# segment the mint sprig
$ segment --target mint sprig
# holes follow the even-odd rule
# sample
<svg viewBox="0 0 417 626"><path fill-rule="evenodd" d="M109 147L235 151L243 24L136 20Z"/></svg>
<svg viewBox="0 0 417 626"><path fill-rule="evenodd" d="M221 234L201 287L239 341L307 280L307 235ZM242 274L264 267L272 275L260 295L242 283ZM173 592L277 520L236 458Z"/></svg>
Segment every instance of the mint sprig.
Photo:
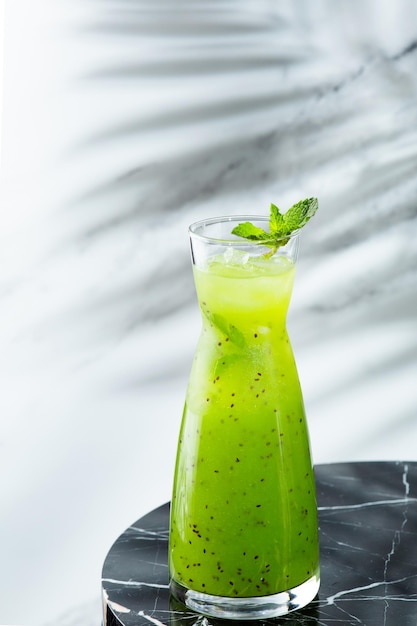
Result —
<svg viewBox="0 0 417 626"><path fill-rule="evenodd" d="M278 207L271 203L270 208L269 233L249 222L240 223L232 230L232 234L263 245L272 249L263 256L269 257L276 253L279 247L284 246L289 240L292 233L301 228L313 217L318 208L318 199L313 197L299 201L284 213L281 213Z"/></svg>

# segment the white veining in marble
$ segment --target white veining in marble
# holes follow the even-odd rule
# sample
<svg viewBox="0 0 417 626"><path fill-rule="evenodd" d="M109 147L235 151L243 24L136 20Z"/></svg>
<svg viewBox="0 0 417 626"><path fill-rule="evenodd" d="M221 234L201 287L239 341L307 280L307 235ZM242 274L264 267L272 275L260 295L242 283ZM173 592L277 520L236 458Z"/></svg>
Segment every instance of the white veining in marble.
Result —
<svg viewBox="0 0 417 626"><path fill-rule="evenodd" d="M140 587L142 586L168 589L170 585L155 584L142 581L125 581L113 579L109 579L105 578L104 577L103 582L109 582L118 584L119 583L128 586Z"/></svg>
<svg viewBox="0 0 417 626"><path fill-rule="evenodd" d="M363 459L416 459L417 426L417 4L412 0L352 3L229 0L219 3L184 1L174 8L168 0L38 0L6 0L0 230L0 498L2 505L0 520L0 622L43 624L54 622L88 624L76 607L97 606L101 565L113 541L132 521L169 499L176 440L187 378L200 323L193 288L186 230L190 221L221 213L264 213L272 200L284 208L305 195L318 195L322 207L305 232L288 324L302 382L315 462ZM30 580L21 603L22 579Z"/></svg>
<svg viewBox="0 0 417 626"><path fill-rule="evenodd" d="M165 626L161 621L154 618L148 615L143 611L139 611L139 616L141 616L148 620L151 623L156 625L157 626ZM208 620L205 621L208 622Z"/></svg>

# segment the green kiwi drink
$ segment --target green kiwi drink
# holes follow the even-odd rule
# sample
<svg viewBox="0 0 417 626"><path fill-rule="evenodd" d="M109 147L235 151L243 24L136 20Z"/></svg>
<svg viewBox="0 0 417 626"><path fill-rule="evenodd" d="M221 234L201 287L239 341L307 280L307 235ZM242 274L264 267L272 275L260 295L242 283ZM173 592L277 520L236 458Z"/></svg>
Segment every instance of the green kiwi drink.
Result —
<svg viewBox="0 0 417 626"><path fill-rule="evenodd" d="M286 329L286 316L293 284L295 267L292 261L282 256L250 259L245 254L233 253L241 262L228 262L224 255L212 258L205 269L194 268L195 283L202 314L203 326L190 377L179 443L172 508L170 546L170 571L174 580L185 587L208 594L238 598L275 594L298 586L318 573L318 540L315 486L304 408L296 367Z"/></svg>
<svg viewBox="0 0 417 626"><path fill-rule="evenodd" d="M202 317L202 329L190 375L178 445L170 519L169 562L170 589L173 596L190 609L215 617L243 620L275 617L304 606L314 598L319 588L319 557L316 494L303 401L295 363L286 328L286 319L293 286L300 230L318 209L317 199L309 198L294 205L284 214L272 203L269 218L259 216L239 224L239 216L207 219L190 226L191 249L195 284Z"/></svg>

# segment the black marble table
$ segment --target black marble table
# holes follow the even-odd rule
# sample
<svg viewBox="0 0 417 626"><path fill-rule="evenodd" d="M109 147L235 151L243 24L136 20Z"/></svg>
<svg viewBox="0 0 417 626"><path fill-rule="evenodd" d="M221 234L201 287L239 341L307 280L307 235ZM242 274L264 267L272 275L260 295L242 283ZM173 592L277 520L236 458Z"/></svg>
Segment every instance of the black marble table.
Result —
<svg viewBox="0 0 417 626"><path fill-rule="evenodd" d="M321 550L321 587L317 598L306 608L280 618L258 621L254 624L314 625L417 626L417 462L361 462L321 465L316 466ZM105 560L102 575L104 626L194 625L207 626L227 623L194 613L172 600L169 595L167 560L169 508L168 502L140 519L125 531L112 546ZM239 622L228 621L230 626Z"/></svg>

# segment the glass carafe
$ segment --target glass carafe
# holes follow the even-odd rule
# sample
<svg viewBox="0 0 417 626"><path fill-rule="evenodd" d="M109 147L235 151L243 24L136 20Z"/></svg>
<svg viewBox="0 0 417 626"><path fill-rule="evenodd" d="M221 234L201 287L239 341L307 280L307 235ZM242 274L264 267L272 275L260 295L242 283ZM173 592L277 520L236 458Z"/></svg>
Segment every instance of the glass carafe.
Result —
<svg viewBox="0 0 417 626"><path fill-rule="evenodd" d="M317 511L314 474L302 395L292 350L286 328L286 317L294 280L299 234L295 232L274 255L267 247L232 236L231 231L239 222L250 220L267 231L269 218L236 216L205 220L190 226L191 251L196 290L202 316L202 329L190 375L178 445L171 510L169 554L170 585L172 594L189 608L210 616L241 620L274 617L306 605L316 596L319 585L319 557Z"/></svg>

